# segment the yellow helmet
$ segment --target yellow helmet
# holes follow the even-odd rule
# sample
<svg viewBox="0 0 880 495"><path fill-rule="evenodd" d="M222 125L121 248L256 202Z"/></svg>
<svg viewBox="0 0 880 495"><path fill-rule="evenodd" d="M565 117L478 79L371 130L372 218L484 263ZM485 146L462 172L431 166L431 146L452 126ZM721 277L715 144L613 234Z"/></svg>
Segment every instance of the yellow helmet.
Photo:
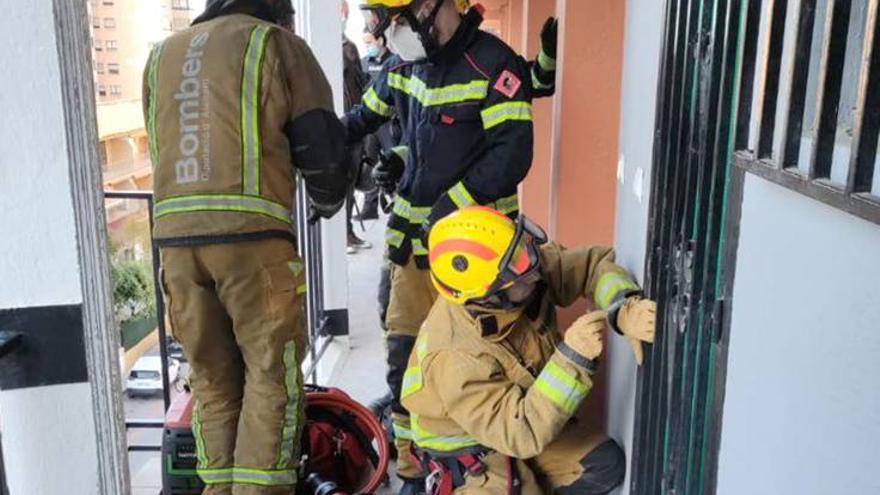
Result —
<svg viewBox="0 0 880 495"><path fill-rule="evenodd" d="M384 7L390 9L406 7L413 3L415 0L366 0L361 6L362 9L368 9Z"/></svg>
<svg viewBox="0 0 880 495"><path fill-rule="evenodd" d="M517 282L533 283L540 277L538 245L546 241L546 237L542 230L522 215L516 223L503 214L490 208L479 206L471 206L460 209L437 222L430 231L428 239L431 277L434 285L441 296L457 304L476 302L494 297Z"/></svg>
<svg viewBox="0 0 880 495"><path fill-rule="evenodd" d="M366 0L361 6L362 9L370 9L382 7L393 9L406 7L412 4L416 0ZM465 13L470 7L470 0L454 0L455 6L460 13Z"/></svg>

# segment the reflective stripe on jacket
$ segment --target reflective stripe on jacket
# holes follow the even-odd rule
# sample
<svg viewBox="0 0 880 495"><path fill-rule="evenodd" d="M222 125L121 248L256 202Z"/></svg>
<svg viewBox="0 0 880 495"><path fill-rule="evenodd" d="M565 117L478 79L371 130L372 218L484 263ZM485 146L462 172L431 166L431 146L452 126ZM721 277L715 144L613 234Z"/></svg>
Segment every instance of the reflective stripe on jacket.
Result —
<svg viewBox="0 0 880 495"><path fill-rule="evenodd" d="M247 15L235 14L220 17L194 26L163 41L152 50L144 75L144 110L154 171L155 211L156 219L154 235L160 244L189 239L220 242L231 237L272 232L292 233L291 215L295 175L285 125L313 109L333 109L329 84L307 45L289 31Z"/></svg>
<svg viewBox="0 0 880 495"><path fill-rule="evenodd" d="M432 452L449 453L476 445L482 445L508 456L525 459L538 455L557 435L579 407L593 385L588 372L557 349L561 339L556 323L556 306L569 306L582 297L600 298L600 294L611 294L612 298L637 286L630 276L613 262L612 248L596 247L567 250L551 242L542 248L543 284L531 305L518 311L496 311L475 317L468 308L440 299L424 322L406 371L402 389L402 403L412 414L413 439L419 447ZM495 318L494 324L483 325L485 318ZM483 328L499 330L488 335Z"/></svg>

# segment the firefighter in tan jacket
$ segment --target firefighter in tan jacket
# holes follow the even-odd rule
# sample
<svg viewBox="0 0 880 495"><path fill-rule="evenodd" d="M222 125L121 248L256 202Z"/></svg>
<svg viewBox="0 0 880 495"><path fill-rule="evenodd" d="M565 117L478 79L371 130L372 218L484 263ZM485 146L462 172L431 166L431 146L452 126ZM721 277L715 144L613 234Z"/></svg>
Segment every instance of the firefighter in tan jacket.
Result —
<svg viewBox="0 0 880 495"><path fill-rule="evenodd" d="M300 364L306 350L302 297L305 288L303 265L296 250L292 220L296 172L303 174L313 214L330 217L342 206L348 184L344 163L344 130L334 114L330 86L307 45L289 30L293 13L290 0L211 0L191 28L168 38L153 49L144 74L144 104L155 183L155 240L161 249L164 288L173 334L183 347L192 369L191 384L197 402L192 420L198 459L197 470L209 495L290 495L296 482L303 398Z"/></svg>
<svg viewBox="0 0 880 495"><path fill-rule="evenodd" d="M594 247L568 250L546 240L542 230L521 216L517 222L486 207L467 207L439 221L430 232L429 242L432 279L441 296L431 311L420 332L404 378L403 404L411 413L416 456L432 473L428 480L429 494L468 493L528 494L547 493L598 495L608 493L623 481L626 460L620 447L577 413L592 386L591 377L602 349L601 334L606 323L629 339L640 361L642 341L653 342L655 303L641 298L638 286L624 270L614 264L612 248ZM567 306L591 294L598 309L578 319L561 337L556 325L556 305Z"/></svg>

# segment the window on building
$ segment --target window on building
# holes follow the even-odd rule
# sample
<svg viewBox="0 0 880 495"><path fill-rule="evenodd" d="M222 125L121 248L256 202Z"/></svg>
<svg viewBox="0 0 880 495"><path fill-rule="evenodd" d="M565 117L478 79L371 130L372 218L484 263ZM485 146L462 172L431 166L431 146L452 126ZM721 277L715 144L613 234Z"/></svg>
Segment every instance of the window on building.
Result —
<svg viewBox="0 0 880 495"><path fill-rule="evenodd" d="M105 45L107 51L110 52L114 52L118 50L118 41L116 40L106 40Z"/></svg>
<svg viewBox="0 0 880 495"><path fill-rule="evenodd" d="M104 64L99 62L100 63L96 63L96 70L97 74L104 74L105 72Z"/></svg>
<svg viewBox="0 0 880 495"><path fill-rule="evenodd" d="M103 5L108 6L113 6L115 2L113 1L115 0L103 0Z"/></svg>
<svg viewBox="0 0 880 495"><path fill-rule="evenodd" d="M855 2L765 2L762 9L751 9L744 55L736 157L737 166L818 200L876 223L880 223L880 159L877 151L880 132L880 25L877 15L867 15Z"/></svg>
<svg viewBox="0 0 880 495"><path fill-rule="evenodd" d="M120 96L122 93L121 86L117 85L110 85L110 95L113 96Z"/></svg>
<svg viewBox="0 0 880 495"><path fill-rule="evenodd" d="M103 51L103 44L101 40L93 39L93 44L95 51Z"/></svg>
<svg viewBox="0 0 880 495"><path fill-rule="evenodd" d="M120 71L118 63L108 63L107 66L107 70L109 74L119 74Z"/></svg>
<svg viewBox="0 0 880 495"><path fill-rule="evenodd" d="M116 27L116 19L112 17L105 17L103 20L103 27L109 29L115 29Z"/></svg>
<svg viewBox="0 0 880 495"><path fill-rule="evenodd" d="M189 0L172 0L172 8L176 10L190 10Z"/></svg>
<svg viewBox="0 0 880 495"><path fill-rule="evenodd" d="M102 97L107 96L107 89L105 85L99 85L98 88L98 95Z"/></svg>
<svg viewBox="0 0 880 495"><path fill-rule="evenodd" d="M100 21L99 17L93 16L92 19L92 26L97 29L101 27Z"/></svg>

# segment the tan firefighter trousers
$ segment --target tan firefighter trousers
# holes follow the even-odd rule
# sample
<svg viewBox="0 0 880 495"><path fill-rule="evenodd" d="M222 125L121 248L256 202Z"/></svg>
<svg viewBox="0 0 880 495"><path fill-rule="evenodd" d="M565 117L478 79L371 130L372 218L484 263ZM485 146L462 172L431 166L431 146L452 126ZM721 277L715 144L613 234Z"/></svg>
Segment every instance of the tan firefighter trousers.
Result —
<svg viewBox="0 0 880 495"><path fill-rule="evenodd" d="M190 381L196 401L193 420L193 432L196 439L199 475L207 484L205 495L288 495L293 493L299 453L299 439L303 413L303 393L300 366L307 345L301 294L305 291L303 266L292 244L282 238L257 241L162 249L163 283L173 336L181 343L191 368Z"/></svg>
<svg viewBox="0 0 880 495"><path fill-rule="evenodd" d="M420 328L438 295L431 281L429 271L419 269L411 256L405 266L392 265L390 298L385 322L387 330L386 341L387 347L388 383L394 397L392 405L392 421L396 447L398 452L397 467L398 476L410 479L422 478L424 474L419 462L414 456L412 447L409 415L400 403L402 378L407 366L409 356Z"/></svg>

